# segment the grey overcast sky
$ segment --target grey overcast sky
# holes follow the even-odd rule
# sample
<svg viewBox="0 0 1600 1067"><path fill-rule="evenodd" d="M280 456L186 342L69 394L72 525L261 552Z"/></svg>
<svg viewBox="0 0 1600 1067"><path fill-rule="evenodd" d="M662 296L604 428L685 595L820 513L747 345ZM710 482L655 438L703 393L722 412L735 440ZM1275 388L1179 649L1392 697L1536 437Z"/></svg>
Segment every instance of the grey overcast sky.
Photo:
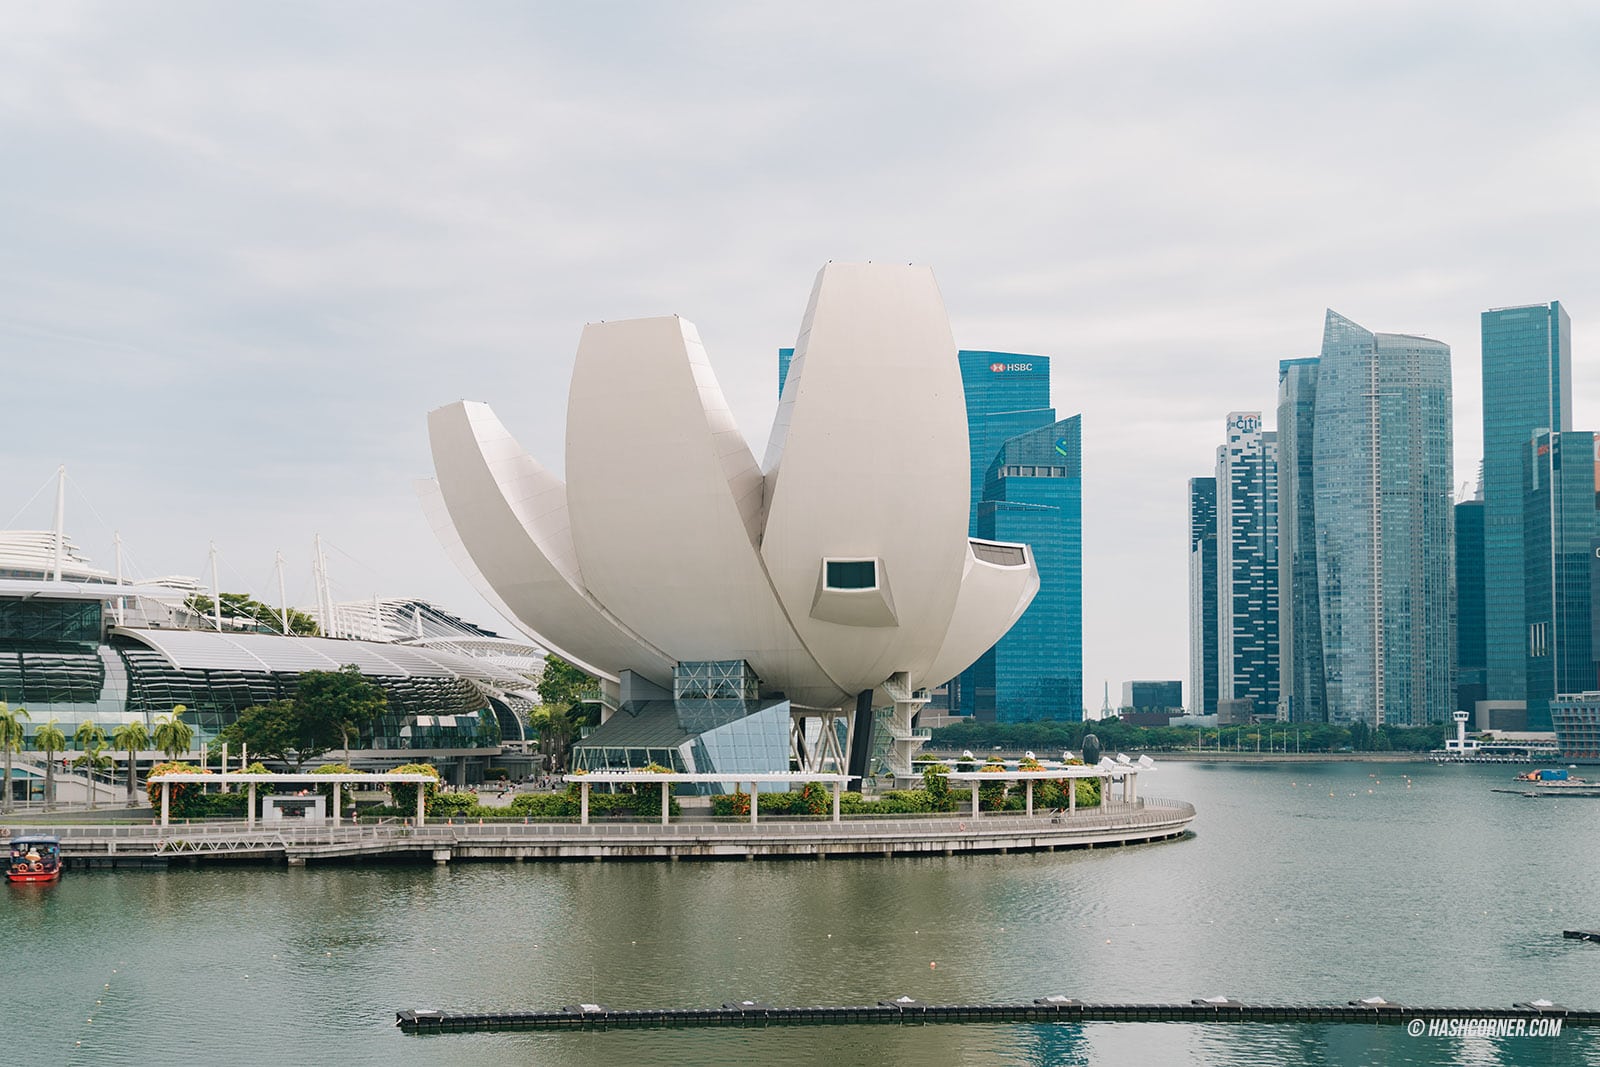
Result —
<svg viewBox="0 0 1600 1067"><path fill-rule="evenodd" d="M775 348L793 341L815 271L827 259L913 261L935 268L960 345L1051 355L1055 406L1084 416L1085 703L1098 709L1103 681L1187 676L1185 479L1209 472L1227 411L1274 408L1277 360L1316 353L1326 306L1374 329L1440 337L1454 348L1456 484L1475 479L1481 434L1478 313L1487 307L1562 299L1574 314L1577 425L1600 425L1600 5L1589 3L657 3L0 3L0 389L0 526L48 527L53 469L68 464L70 533L108 567L114 527L141 576L203 572L210 540L223 555L223 584L275 599L274 550L289 558L291 599L309 603L312 534L328 537L337 596L428 595L474 618L492 615L452 569L422 520L410 482L430 472L424 412L460 397L489 400L531 452L560 469L567 384L582 323L673 312L695 321L757 456L775 410Z"/></svg>

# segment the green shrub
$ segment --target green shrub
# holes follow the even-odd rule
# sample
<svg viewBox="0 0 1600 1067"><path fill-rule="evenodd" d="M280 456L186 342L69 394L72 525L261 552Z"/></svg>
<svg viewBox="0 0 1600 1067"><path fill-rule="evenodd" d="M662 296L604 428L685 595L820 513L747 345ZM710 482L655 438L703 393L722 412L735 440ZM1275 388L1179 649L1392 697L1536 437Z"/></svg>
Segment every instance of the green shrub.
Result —
<svg viewBox="0 0 1600 1067"><path fill-rule="evenodd" d="M181 816L187 818L246 818L249 797L246 792L224 793L197 793L185 798Z"/></svg>
<svg viewBox="0 0 1600 1067"><path fill-rule="evenodd" d="M475 810L479 807L476 796L470 793L440 793L425 801L425 811L428 816L440 818L461 817L476 814Z"/></svg>
<svg viewBox="0 0 1600 1067"><path fill-rule="evenodd" d="M956 810L958 798L950 791L948 778L949 770L942 764L931 764L924 769L922 775L924 789L930 796L934 811L949 812Z"/></svg>
<svg viewBox="0 0 1600 1067"><path fill-rule="evenodd" d="M579 814L578 803L564 795L538 794L524 794L515 797L505 810L509 814L515 817L540 821L576 818Z"/></svg>

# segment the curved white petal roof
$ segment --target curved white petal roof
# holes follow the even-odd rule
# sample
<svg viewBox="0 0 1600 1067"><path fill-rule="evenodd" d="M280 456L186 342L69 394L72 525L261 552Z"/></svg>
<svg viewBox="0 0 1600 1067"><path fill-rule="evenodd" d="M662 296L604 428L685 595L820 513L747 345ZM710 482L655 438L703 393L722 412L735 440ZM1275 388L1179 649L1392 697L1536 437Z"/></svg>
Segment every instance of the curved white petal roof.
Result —
<svg viewBox="0 0 1600 1067"><path fill-rule="evenodd" d="M1038 572L1027 547L967 540L969 463L964 400L953 338L933 275L927 268L832 263L818 273L761 472L735 423L694 326L676 316L590 325L583 331L569 396L566 484L525 454L485 404L462 402L433 411L428 418L438 487L420 486L442 541L466 574L541 643L611 679L627 668L665 685L675 661L744 659L771 690L801 703L830 707L902 673L912 688L941 683L964 669L1015 622L1038 589Z"/></svg>
<svg viewBox="0 0 1600 1067"><path fill-rule="evenodd" d="M486 405L462 401L429 413L430 436L440 493L462 544L483 580L495 590L504 606L542 644L592 672L614 679L622 668L632 668L661 685L670 683L673 660L623 625L583 587L568 525L564 485L524 452Z"/></svg>

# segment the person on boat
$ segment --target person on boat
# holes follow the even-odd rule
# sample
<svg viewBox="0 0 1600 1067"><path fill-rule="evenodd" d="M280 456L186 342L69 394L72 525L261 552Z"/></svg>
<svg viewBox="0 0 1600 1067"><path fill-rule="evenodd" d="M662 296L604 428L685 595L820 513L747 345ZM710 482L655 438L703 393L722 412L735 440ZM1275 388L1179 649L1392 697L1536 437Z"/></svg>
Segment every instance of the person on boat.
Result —
<svg viewBox="0 0 1600 1067"><path fill-rule="evenodd" d="M38 871L42 869L41 857L36 847L30 846L29 850L24 858L27 869L34 871Z"/></svg>

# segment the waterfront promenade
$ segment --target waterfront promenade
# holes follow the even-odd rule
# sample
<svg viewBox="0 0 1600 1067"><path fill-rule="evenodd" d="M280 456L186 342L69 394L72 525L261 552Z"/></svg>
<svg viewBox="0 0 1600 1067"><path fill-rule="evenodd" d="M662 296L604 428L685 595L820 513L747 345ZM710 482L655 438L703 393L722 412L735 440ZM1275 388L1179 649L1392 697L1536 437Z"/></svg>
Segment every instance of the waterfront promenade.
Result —
<svg viewBox="0 0 1600 1067"><path fill-rule="evenodd" d="M1022 852L1131 845L1182 837L1196 813L1185 801L1142 798L1066 814L970 813L900 817L848 817L836 823L825 818L769 817L754 825L743 819L685 818L666 824L655 821L538 822L475 820L435 822L419 827L397 819L374 825L249 826L240 819L167 825L51 825L50 832L60 835L69 870L102 867L164 867L174 863L278 862L293 866L329 862L399 861L445 863L467 861L736 860Z"/></svg>

